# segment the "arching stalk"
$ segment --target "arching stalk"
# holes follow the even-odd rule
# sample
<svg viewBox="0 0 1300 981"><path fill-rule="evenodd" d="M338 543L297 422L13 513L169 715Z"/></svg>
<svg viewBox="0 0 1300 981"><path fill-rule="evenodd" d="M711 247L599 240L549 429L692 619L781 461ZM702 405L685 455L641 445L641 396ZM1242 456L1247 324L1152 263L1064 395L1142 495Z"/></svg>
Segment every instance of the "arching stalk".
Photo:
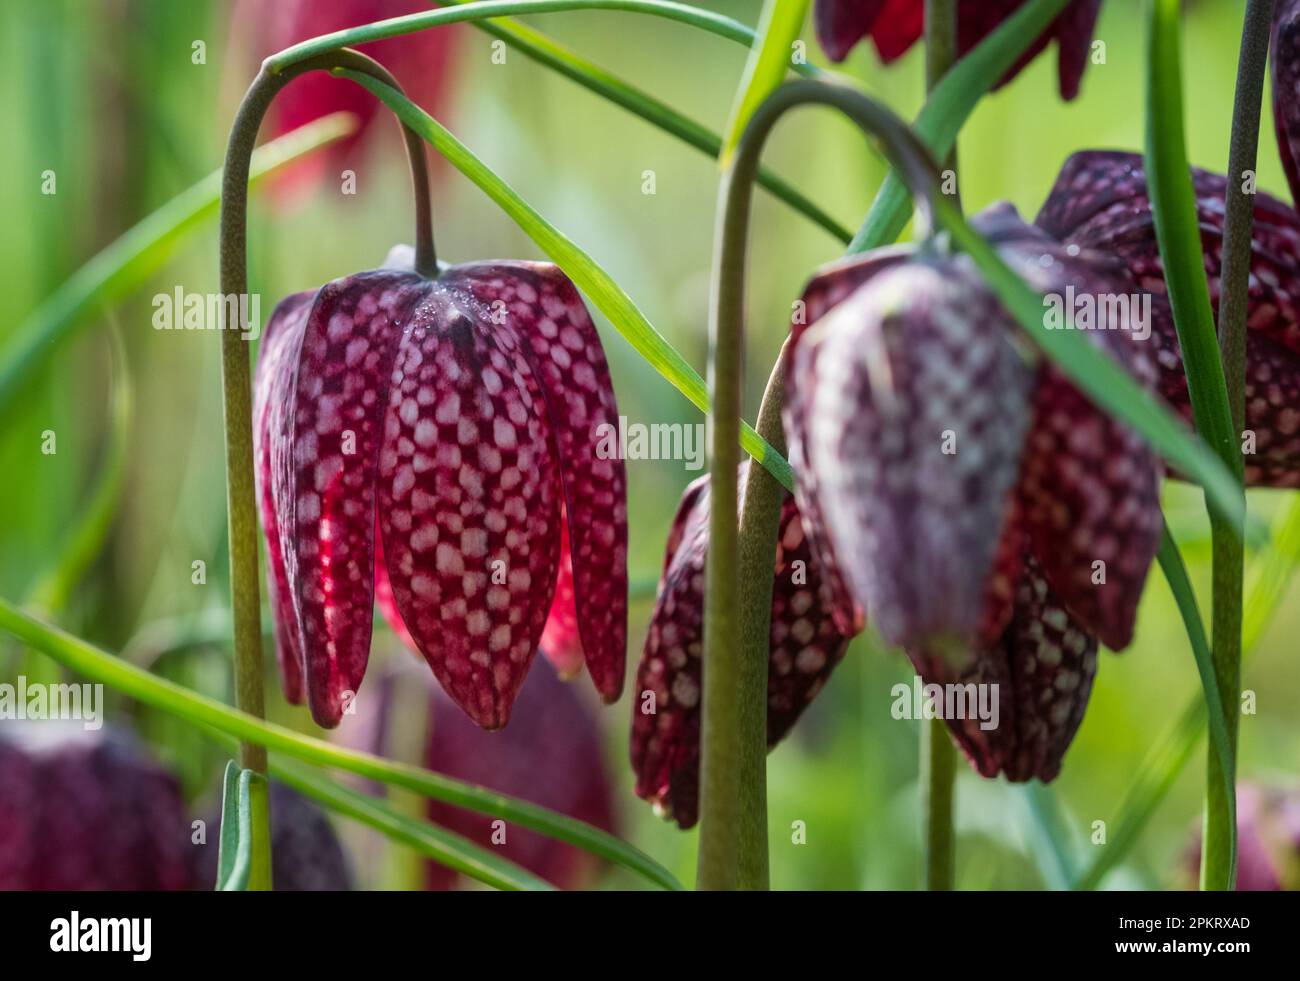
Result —
<svg viewBox="0 0 1300 981"><path fill-rule="evenodd" d="M223 303L222 362L236 701L238 708L260 719L265 717L261 640L257 510L255 500L249 326L246 322L232 323L230 303ZM397 88L397 83L388 72L370 58L348 49L301 61L276 74L263 68L250 86L240 106L230 134L223 177L220 222L220 287L224 297L244 298L247 293L246 212L250 163L258 131L274 96L294 78L309 71L345 68L368 74ZM436 275L428 177L422 142L407 128L405 134L415 198L416 222L416 270L426 276ZM269 817L265 781L252 781L252 863L249 889L271 889ZM266 749L249 741L240 743L240 766L264 775L267 769ZM241 321L249 304L238 303Z"/></svg>
<svg viewBox="0 0 1300 981"><path fill-rule="evenodd" d="M784 84L754 112L721 185L716 233L710 325L711 356L709 378L712 410L709 440L711 490L709 548L706 570L705 632L701 729L700 832L697 886L703 889L765 889L768 885L765 759L767 658L774 549L782 499L782 488L761 468L751 467L742 529L737 522L745 267L751 203L762 149L777 120L796 105L819 104L836 108L881 142L883 150L913 190L928 228L928 203L938 191L938 171L928 151L895 114L858 91L821 82L797 81ZM760 415L778 434L783 390L778 380L769 390Z"/></svg>

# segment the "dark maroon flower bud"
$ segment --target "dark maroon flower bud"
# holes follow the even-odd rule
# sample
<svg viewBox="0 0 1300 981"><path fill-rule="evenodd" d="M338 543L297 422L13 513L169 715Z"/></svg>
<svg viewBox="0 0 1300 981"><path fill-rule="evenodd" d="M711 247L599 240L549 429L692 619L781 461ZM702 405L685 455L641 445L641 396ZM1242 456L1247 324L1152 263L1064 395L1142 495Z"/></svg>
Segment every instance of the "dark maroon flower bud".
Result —
<svg viewBox="0 0 1300 981"><path fill-rule="evenodd" d="M469 722L440 691L435 691L431 709L430 734L425 763L429 769L509 795L516 796L583 821L608 832L614 833L613 800L603 756L598 720L584 692L559 680L548 667L532 671L518 698L510 726L501 732L486 733ZM432 801L428 810L430 820L520 865L562 889L576 889L591 884L599 866L588 853L497 818ZM439 864L428 863L427 883L430 889L452 889L459 876Z"/></svg>
<svg viewBox="0 0 1300 981"><path fill-rule="evenodd" d="M1279 150L1294 202L1300 207L1300 0L1278 0L1275 7L1270 58L1275 129Z"/></svg>
<svg viewBox="0 0 1300 981"><path fill-rule="evenodd" d="M816 0L814 11L816 32L820 44L833 61L842 61L856 44L870 35L882 60L887 64L898 58L923 36L924 24L924 0ZM1068 101L1076 96L1088 57L1101 0L1074 0L1030 47L998 85L1006 84L1055 39L1058 43L1058 71L1061 95ZM1025 0L958 0L958 52L963 55L973 48L1023 4Z"/></svg>
<svg viewBox="0 0 1300 981"><path fill-rule="evenodd" d="M1237 788L1238 851L1236 889L1246 891L1300 891L1300 789L1240 784ZM1201 857L1201 830L1197 821L1187 853L1185 866L1187 878L1193 883L1198 880Z"/></svg>
<svg viewBox="0 0 1300 981"><path fill-rule="evenodd" d="M931 658L917 667L927 684L986 686L991 698L996 684L997 710L995 727L985 729L991 719L945 717L951 733L983 777L996 777L1001 771L1010 781L1053 780L1060 771L1061 762L1083 718L1096 672L1098 640L1079 624L1053 592L1031 550L1026 552L1014 595L1011 616L1000 639L981 649L967 668L957 672L949 659Z"/></svg>
<svg viewBox="0 0 1300 981"><path fill-rule="evenodd" d="M1137 434L1106 416L1047 361L1029 362L1017 329L967 257L896 247L836 263L812 280L803 298L807 325L795 324L787 379L786 432L797 476L797 497L805 520L825 533L811 538L823 566L832 566L886 641L904 648L926 683L997 684L999 726L986 731L974 720L947 719L951 728L982 773L1051 780L1082 716L1095 665L1096 637L1117 651L1130 643L1141 589L1159 540L1158 460ZM1096 255L1069 250L1022 222L1009 206L998 206L974 219L1005 260L1052 304L1068 296L1101 297L1134 292L1124 275ZM1113 328L1128 326L1105 312L1088 338L1117 357L1143 384L1154 384L1155 366L1135 338Z"/></svg>
<svg viewBox="0 0 1300 981"><path fill-rule="evenodd" d="M1255 195L1247 321L1246 434L1243 446L1247 486L1300 487L1300 314L1294 284L1300 281L1300 220L1293 209L1267 194ZM1151 346L1159 367L1159 393L1189 421L1193 415L1177 335L1169 305L1141 155L1120 152L1086 151L1069 157L1038 217L1036 224L1068 245L1117 256L1139 288L1152 292ZM1192 173L1211 299L1217 317L1219 301L1226 178L1195 168Z"/></svg>
<svg viewBox="0 0 1300 981"><path fill-rule="evenodd" d="M282 301L267 324L257 371L255 452L282 676L289 701L307 700L317 724L333 727L362 680L370 647L376 579L384 611L414 643L452 698L482 727L501 728L534 656L555 595L565 515L572 552L574 612L589 675L605 701L617 699L624 677L626 623L626 478L622 460L597 458L595 430L619 417L604 354L588 312L573 284L553 264L503 261L449 267L433 281L394 267L356 274Z"/></svg>
<svg viewBox="0 0 1300 981"><path fill-rule="evenodd" d="M194 885L190 821L176 780L150 759L128 734L105 729L86 732L79 723L44 722L6 723L0 730L0 890L187 890Z"/></svg>
<svg viewBox="0 0 1300 981"><path fill-rule="evenodd" d="M363 146L372 141L381 103L359 85L323 72L312 72L293 81L274 101L269 112L269 130L276 137L331 113L345 111L357 117L359 128L345 140L295 163L275 179L277 188L306 186L326 173L337 174L340 168L356 164ZM419 0L275 0L240 0L231 19L231 33L252 43L236 46L240 53L250 49L260 59L309 38L386 19L429 10L429 5ZM357 49L378 61L403 82L409 97L429 113L438 116L450 92L454 57L461 26L451 25L360 45Z"/></svg>
<svg viewBox="0 0 1300 981"><path fill-rule="evenodd" d="M275 891L347 891L355 888L347 856L328 816L315 802L287 786L272 781L268 789L271 825L272 884ZM219 807L208 818L207 846L201 851L199 883L202 888L211 889L216 879L222 814Z"/></svg>
<svg viewBox="0 0 1300 981"><path fill-rule="evenodd" d="M708 545L709 501L708 477L693 482L684 493L667 545L663 577L638 671L631 737L631 762L637 777L636 792L684 829L694 825L698 815L699 743L705 559ZM840 626L855 622L853 607L839 608L804 532L793 497L785 497L777 540L769 656L767 730L769 750L783 739L843 657L851 635Z"/></svg>

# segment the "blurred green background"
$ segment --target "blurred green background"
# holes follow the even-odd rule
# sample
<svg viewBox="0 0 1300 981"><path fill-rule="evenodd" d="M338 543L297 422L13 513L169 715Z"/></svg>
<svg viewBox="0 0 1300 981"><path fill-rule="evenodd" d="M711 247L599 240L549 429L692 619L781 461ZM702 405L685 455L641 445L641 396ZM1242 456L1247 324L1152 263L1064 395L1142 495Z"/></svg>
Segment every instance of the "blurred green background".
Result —
<svg viewBox="0 0 1300 981"><path fill-rule="evenodd" d="M217 234L210 220L133 296L95 315L4 412L0 451L0 595L24 599L47 571L91 492L107 444L111 322L121 330L135 387L125 491L103 550L57 613L58 623L102 646L148 660L162 637L191 637L197 645L155 662L156 671L229 699L228 648L219 641L227 595L219 340L210 332L155 332L150 297L170 290L217 291ZM0 348L42 299L129 226L220 165L233 110L266 44L257 19L232 20L233 4L216 0L23 0L0 5L0 79L6 92L7 152L0 154L0 259L8 295L0 320ZM717 167L703 155L512 51L494 65L490 37L462 27L441 120L540 211L604 265L669 341L702 371ZM917 823L917 723L891 719L889 688L913 674L904 659L861 637L794 733L769 759L772 883L779 888L915 888L920 878ZM980 106L961 137L959 173L964 204L971 211L1005 198L1033 216L1067 154L1089 147L1141 148L1143 35L1140 3L1106 0L1098 29L1107 63L1089 66L1078 101L1063 105L1056 92L1055 49ZM1200 686L1167 586L1153 570L1134 645L1121 656L1104 654L1090 708L1054 789L1070 836L1087 862L1092 821L1114 823L1136 768ZM390 245L411 238L411 195L395 126L385 117L357 164L358 194L345 197L331 175L289 207L255 194L250 209L250 280L266 316L278 297L381 262ZM723 126L744 59L743 48L674 24L625 14L571 13L528 21L716 130ZM747 410L752 414L804 280L843 251L837 242L786 206L759 194L750 261ZM782 125L765 159L849 227L859 224L882 177L882 164L850 126L825 111L806 111ZM1025 794L1003 783L978 780L963 764L958 786L958 885L967 889L1043 886ZM1294 774L1300 755L1300 675L1293 669L1300 615L1291 590L1245 671L1245 686L1258 692L1258 714L1243 718L1241 775L1248 779ZM1236 2L1190 5L1184 47L1189 152L1193 163L1220 171L1225 165L1241 13ZM472 185L444 165L435 171L435 223L443 258L541 257L535 246ZM1181 885L1179 859L1198 814L1204 766L1200 749L1110 886ZM633 794L626 742L631 698L602 712L623 834L691 883L695 838L661 822ZM654 582L679 492L694 475L680 463L631 461L631 578ZM599 318L622 411L634 421L699 422L698 413ZM130 713L195 796L208 792L223 752L181 724L123 705L109 721ZM920 48L886 70L863 44L843 68L909 119L923 100ZM1203 598L1208 595L1208 533L1199 494L1170 485L1165 502ZM1260 187L1286 197L1267 104L1260 150ZM284 705L267 650L270 715L313 732L306 711ZM651 600L633 603L629 655L636 664ZM756 2L700 3L752 24ZM374 658L406 657L390 633L378 626ZM1254 492L1252 509L1271 516L1285 496ZM57 194L39 193L45 170L57 173ZM57 454L39 451L45 430L57 432ZM793 821L806 822L807 844L791 844ZM206 585L191 583L193 561L207 563ZM206 43L206 65L190 61L196 39ZM641 192L645 170L655 171L656 194ZM605 885L631 884L613 873Z"/></svg>

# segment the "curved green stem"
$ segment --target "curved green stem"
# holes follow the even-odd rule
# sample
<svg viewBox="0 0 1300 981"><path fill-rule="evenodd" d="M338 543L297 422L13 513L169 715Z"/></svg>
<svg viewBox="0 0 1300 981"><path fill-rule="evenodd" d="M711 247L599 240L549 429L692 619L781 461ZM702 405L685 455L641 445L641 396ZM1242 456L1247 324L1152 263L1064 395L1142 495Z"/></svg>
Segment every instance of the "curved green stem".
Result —
<svg viewBox="0 0 1300 981"><path fill-rule="evenodd" d="M1232 478L1234 495L1244 507L1241 455L1212 313L1195 198L1186 153L1181 75L1180 8L1177 0L1151 0L1149 23L1146 165L1152 210L1180 347L1183 353L1195 425ZM1230 731L1226 759L1212 746L1207 765L1206 801L1202 888L1230 890L1235 879L1236 824L1235 809L1235 759L1240 679L1243 521L1241 515L1210 508L1213 548L1212 640L1214 671ZM1233 130L1246 124L1248 113L1242 109L1240 92ZM1262 75L1253 110L1257 127ZM1245 246L1248 266L1250 229L1247 224ZM1263 29L1266 46L1268 29L1267 17ZM1238 217L1235 231L1240 235L1242 222ZM1257 67L1262 73L1263 53Z"/></svg>
<svg viewBox="0 0 1300 981"><path fill-rule="evenodd" d="M938 188L936 168L926 149L894 114L859 91L815 81L793 81L782 86L757 108L740 142L732 167L723 177L716 230L710 329L710 499L709 551L706 566L705 630L701 724L700 830L697 887L704 889L755 889L767 886L767 849L765 813L766 677L772 558L781 497L751 470L751 489L760 495L748 501L746 545L742 555L737 524L745 256L754 183L761 151L777 120L796 105L819 104L838 109L880 140L887 156L913 188L925 190L919 202L925 212ZM764 402L770 425L779 417L780 384ZM742 600L741 582L755 591Z"/></svg>
<svg viewBox="0 0 1300 981"><path fill-rule="evenodd" d="M634 5L612 5L604 0L582 3L539 4L534 0L526 2L468 2L464 0L430 0L447 9L396 18L308 40L276 54L267 60L277 71L306 52L319 53L375 38L399 36L458 22L470 22L485 33L505 41L530 58L629 111L716 159L722 146L722 137L650 94L631 85L546 35L504 16L511 13L542 13L589 9L608 9L655 14L686 23L738 44L752 46L756 37L753 29L731 18L678 4L653 2ZM769 192L845 243L853 233L785 180L769 170L760 169L758 181ZM815 78L821 70L804 64L792 66L795 71ZM373 33L378 24L383 34Z"/></svg>
<svg viewBox="0 0 1300 981"><path fill-rule="evenodd" d="M222 367L226 447L230 569L233 615L236 704L254 717L264 717L258 554L258 536L252 442L252 409L248 323L231 323L231 305L223 302ZM247 90L232 127L223 174L220 223L220 279L222 296L244 298L247 292L246 222L248 181L254 145L260 125L273 98L292 79L311 70L329 70L342 67L366 73L396 87L396 81L381 66L357 52L343 51L305 60L278 74L261 71ZM436 275L427 171L420 137L407 129L406 138L416 202L416 270L427 276ZM251 889L271 889L269 814L265 781L252 783L252 866L249 885ZM240 767L265 775L267 763L265 749L250 741L240 746ZM250 305L239 303L240 318Z"/></svg>
<svg viewBox="0 0 1300 981"><path fill-rule="evenodd" d="M1245 192L1246 171L1255 172L1263 85L1270 36L1273 0L1248 0L1244 18L1235 95L1226 187L1221 292L1218 327L1220 350L1233 433L1241 435L1244 427L1248 283L1251 259L1254 194ZM1212 651L1229 737L1228 757L1222 758L1211 746L1207 759L1206 809L1200 885L1205 889L1233 889L1236 881L1235 773L1240 715L1244 550L1236 531L1217 520L1212 527ZM1235 470L1240 477L1243 465L1234 445Z"/></svg>
<svg viewBox="0 0 1300 981"><path fill-rule="evenodd" d="M955 852L953 806L956 769L956 751L944 720L938 718L921 722L920 769L918 782L921 789L921 811L924 833L926 888L932 891L951 891L955 884L954 859ZM925 0L926 83L928 95L932 95L935 88L957 59L957 16L955 0ZM944 167L955 171L957 152L955 144L943 163ZM953 204L960 210L960 199L956 198Z"/></svg>
<svg viewBox="0 0 1300 981"><path fill-rule="evenodd" d="M692 5L661 0L479 0L470 4L452 0L457 6L391 18L308 39L270 56L263 63L270 72L277 72L303 59L345 47L412 33L440 25L516 15L591 10L621 11L661 17L695 27L747 46L752 45L755 36L754 31L738 21Z"/></svg>
<svg viewBox="0 0 1300 981"><path fill-rule="evenodd" d="M420 768L315 739L280 725L273 724L138 668L28 614L0 598L0 629L82 676L101 683L126 696L198 726L317 766L334 768L415 792L439 801L518 824L601 857L669 890L682 888L673 875L641 851L610 834L581 821L534 804Z"/></svg>
<svg viewBox="0 0 1300 981"><path fill-rule="evenodd" d="M957 756L946 722L940 718L921 720L919 785L921 789L920 813L924 834L924 864L926 889L933 891L951 891L954 887L955 872L954 811L954 793Z"/></svg>

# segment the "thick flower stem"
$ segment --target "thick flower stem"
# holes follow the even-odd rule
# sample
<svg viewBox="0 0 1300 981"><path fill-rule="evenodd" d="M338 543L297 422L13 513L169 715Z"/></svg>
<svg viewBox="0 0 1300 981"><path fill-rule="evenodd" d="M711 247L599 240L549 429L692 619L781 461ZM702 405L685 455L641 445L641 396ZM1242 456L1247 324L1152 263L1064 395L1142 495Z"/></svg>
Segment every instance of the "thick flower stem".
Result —
<svg viewBox="0 0 1300 981"><path fill-rule="evenodd" d="M766 674L773 562L782 496L752 467L742 531L737 522L745 258L751 204L761 149L779 117L797 105L816 103L839 109L882 142L886 153L925 207L937 190L936 168L926 149L899 118L858 91L820 82L800 81L784 84L755 111L738 146L731 169L723 177L716 230L710 327L711 353L709 375L711 406L709 443L711 496L706 586L701 731L700 830L697 886L702 889L763 889L768 885L766 814ZM759 423L779 432L780 378L769 391Z"/></svg>
<svg viewBox="0 0 1300 981"><path fill-rule="evenodd" d="M954 887L955 848L953 831L954 795L957 755L945 720L936 718L921 721L919 784L921 788L920 814L925 833L924 848L925 882L929 891L951 891Z"/></svg>
<svg viewBox="0 0 1300 981"><path fill-rule="evenodd" d="M252 406L249 343L256 325L230 322L231 304L223 304L222 365L226 450L230 567L233 617L236 706L259 719L264 717L257 518L253 458ZM241 298L247 295L246 217L248 183L251 158L260 124L274 96L294 78L308 71L345 68L368 73L397 88L397 82L376 62L356 52L345 50L300 62L278 74L261 71L246 93L232 126L223 176L220 223L220 283L223 296ZM427 172L422 144L416 134L405 131L416 199L416 269L426 275L436 275ZM252 864L249 889L271 889L269 817L265 781L252 782ZM240 746L240 766L265 775L267 764L265 748L245 741ZM249 304L238 303L241 319Z"/></svg>
<svg viewBox="0 0 1300 981"><path fill-rule="evenodd" d="M1274 0L1248 0L1245 12L1235 96L1228 165L1218 332L1233 432L1240 435L1244 426L1248 283L1252 246L1254 186L1262 95ZM1233 889L1235 882L1235 802L1228 799L1226 787L1235 786L1235 763L1238 745L1244 554L1240 530L1221 518L1212 518L1212 653L1228 733L1230 760L1220 760L1212 744L1208 749L1204 846L1202 850L1201 883L1202 889ZM1235 452L1229 463L1239 480L1242 475L1242 459ZM1225 781L1224 764L1230 769Z"/></svg>
<svg viewBox="0 0 1300 981"><path fill-rule="evenodd" d="M922 720L921 731L919 786L921 794L920 811L923 823L926 888L933 891L948 891L954 888L954 850L953 803L956 768L956 753L944 719ZM956 0L925 0L926 92L931 92L957 59L957 21ZM957 152L955 146L943 166L947 170L956 170ZM953 202L960 208L960 198Z"/></svg>

